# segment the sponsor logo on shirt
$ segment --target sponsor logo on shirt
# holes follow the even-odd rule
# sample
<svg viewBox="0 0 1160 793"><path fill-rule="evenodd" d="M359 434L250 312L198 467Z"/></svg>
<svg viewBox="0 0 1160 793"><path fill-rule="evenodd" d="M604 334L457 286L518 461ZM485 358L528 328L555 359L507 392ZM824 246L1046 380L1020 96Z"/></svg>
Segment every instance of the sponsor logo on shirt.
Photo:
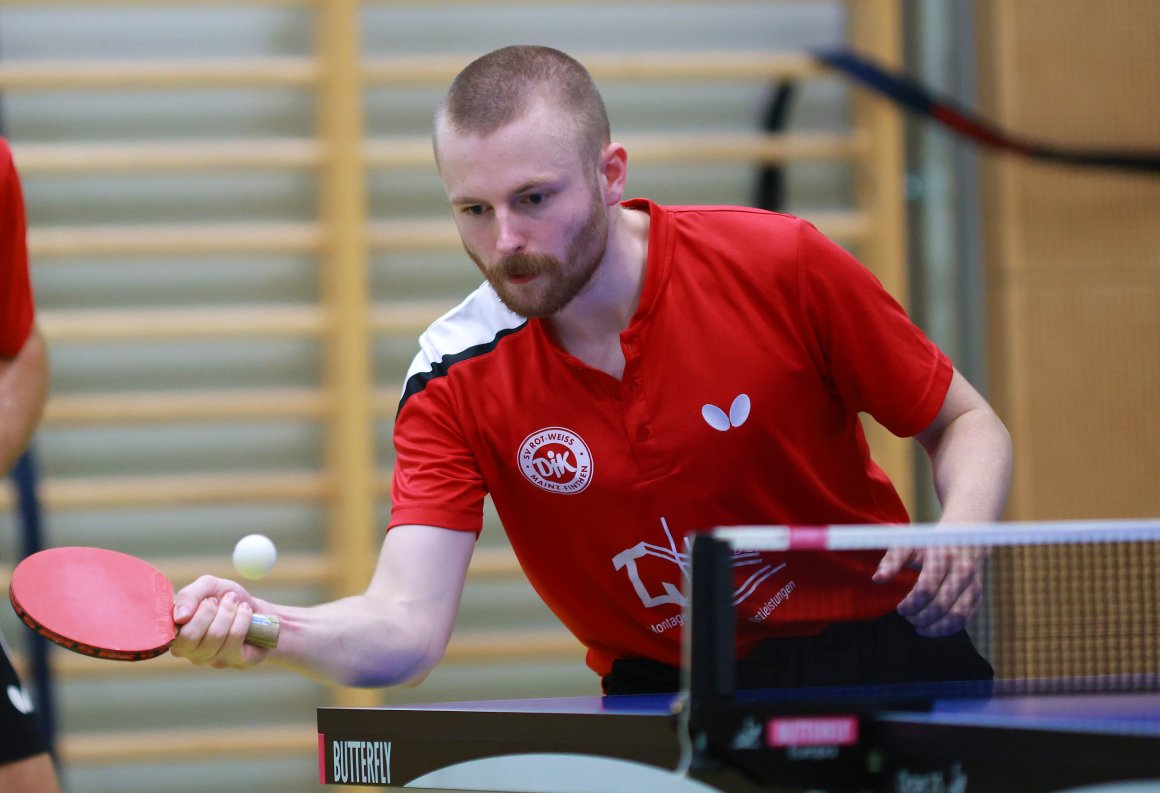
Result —
<svg viewBox="0 0 1160 793"><path fill-rule="evenodd" d="M686 601L681 585L691 576L690 539L685 537L680 551L665 518L661 516L660 523L665 539L665 545L643 540L615 555L612 560L615 569L625 573L643 606L650 608L665 606L685 607ZM767 581L787 568L786 562L774 565L760 553L749 551L736 551L732 565L737 577L732 599L733 606L738 607L761 590ZM763 622L788 600L798 587L795 580L789 580L757 607L748 620L755 624ZM678 614L648 626L652 632L659 634L684 625L683 615Z"/></svg>
<svg viewBox="0 0 1160 793"><path fill-rule="evenodd" d="M526 437L519 447L518 464L523 475L534 485L548 492L562 494L574 494L582 492L591 483L593 472L591 453L587 445L579 435L569 429L558 427L550 427L535 431Z"/></svg>

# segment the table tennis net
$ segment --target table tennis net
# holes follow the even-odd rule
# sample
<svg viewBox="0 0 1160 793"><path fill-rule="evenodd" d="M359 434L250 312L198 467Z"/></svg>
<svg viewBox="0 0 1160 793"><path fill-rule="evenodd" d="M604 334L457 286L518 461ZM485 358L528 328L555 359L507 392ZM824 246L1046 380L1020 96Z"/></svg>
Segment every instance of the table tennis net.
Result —
<svg viewBox="0 0 1160 793"><path fill-rule="evenodd" d="M1160 690L1160 521L1103 521L947 527L924 526L799 528L739 527L714 531L714 545L728 548L731 571L705 583L705 588L733 589L714 600L720 610L727 599L733 611L733 638L744 648L756 622L775 630L802 630L807 617L819 617L823 623L851 613L869 621L871 614L894 611L877 586L834 584L844 576L865 579L889 546L988 553L982 579L983 601L966 629L977 649L994 667L994 693L1064 693ZM872 654L859 639L851 638L848 652ZM712 609L694 592L689 608ZM835 647L811 648L807 652L835 652ZM839 627L826 632L846 642ZM699 657L686 648L686 664ZM745 596L746 587L758 593L755 598ZM696 616L686 611L688 621L695 626ZM703 629L701 639L714 641ZM759 587L752 582L766 575Z"/></svg>

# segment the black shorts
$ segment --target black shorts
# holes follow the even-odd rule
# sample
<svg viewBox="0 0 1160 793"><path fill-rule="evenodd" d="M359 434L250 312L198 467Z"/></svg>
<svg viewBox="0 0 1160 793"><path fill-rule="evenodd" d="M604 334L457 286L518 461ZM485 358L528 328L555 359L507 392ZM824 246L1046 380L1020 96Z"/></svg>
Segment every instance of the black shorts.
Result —
<svg viewBox="0 0 1160 793"><path fill-rule="evenodd" d="M47 749L38 718L33 708L30 695L19 679L12 665L1 635L0 638L0 737L0 765L44 753Z"/></svg>
<svg viewBox="0 0 1160 793"><path fill-rule="evenodd" d="M736 671L736 688L785 688L827 686L850 686L993 680L994 669L977 651L965 630L946 637L929 638L918 635L913 626L896 612L875 620L833 624L815 636L774 638L761 643L745 658L738 661ZM676 692L679 688L680 674L676 667L646 659L621 659L614 662L611 672L602 679L604 694L635 694Z"/></svg>

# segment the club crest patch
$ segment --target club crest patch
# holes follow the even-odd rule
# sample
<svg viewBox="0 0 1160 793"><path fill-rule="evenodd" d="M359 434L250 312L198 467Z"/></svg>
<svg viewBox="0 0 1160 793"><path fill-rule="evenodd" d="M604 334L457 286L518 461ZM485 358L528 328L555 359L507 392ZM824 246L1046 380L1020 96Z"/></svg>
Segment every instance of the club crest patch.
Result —
<svg viewBox="0 0 1160 793"><path fill-rule="evenodd" d="M521 444L518 453L518 464L524 476L534 485L548 492L562 494L574 494L582 492L591 483L593 472L591 453L587 445L575 432L561 427L551 427L538 430L527 436Z"/></svg>

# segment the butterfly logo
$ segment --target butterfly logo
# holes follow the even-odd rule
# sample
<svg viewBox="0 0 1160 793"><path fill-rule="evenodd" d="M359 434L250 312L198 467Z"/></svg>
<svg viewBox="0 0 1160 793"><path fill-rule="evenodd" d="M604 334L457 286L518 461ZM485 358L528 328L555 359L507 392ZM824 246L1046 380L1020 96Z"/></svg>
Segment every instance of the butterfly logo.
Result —
<svg viewBox="0 0 1160 793"><path fill-rule="evenodd" d="M711 428L724 432L743 425L749 417L751 409L751 400L745 393L739 395L733 400L728 413L713 404L704 404L701 410L702 417Z"/></svg>
<svg viewBox="0 0 1160 793"><path fill-rule="evenodd" d="M30 696L22 686L10 685L7 688L8 698L16 709L21 713L27 715L33 712L34 706Z"/></svg>

